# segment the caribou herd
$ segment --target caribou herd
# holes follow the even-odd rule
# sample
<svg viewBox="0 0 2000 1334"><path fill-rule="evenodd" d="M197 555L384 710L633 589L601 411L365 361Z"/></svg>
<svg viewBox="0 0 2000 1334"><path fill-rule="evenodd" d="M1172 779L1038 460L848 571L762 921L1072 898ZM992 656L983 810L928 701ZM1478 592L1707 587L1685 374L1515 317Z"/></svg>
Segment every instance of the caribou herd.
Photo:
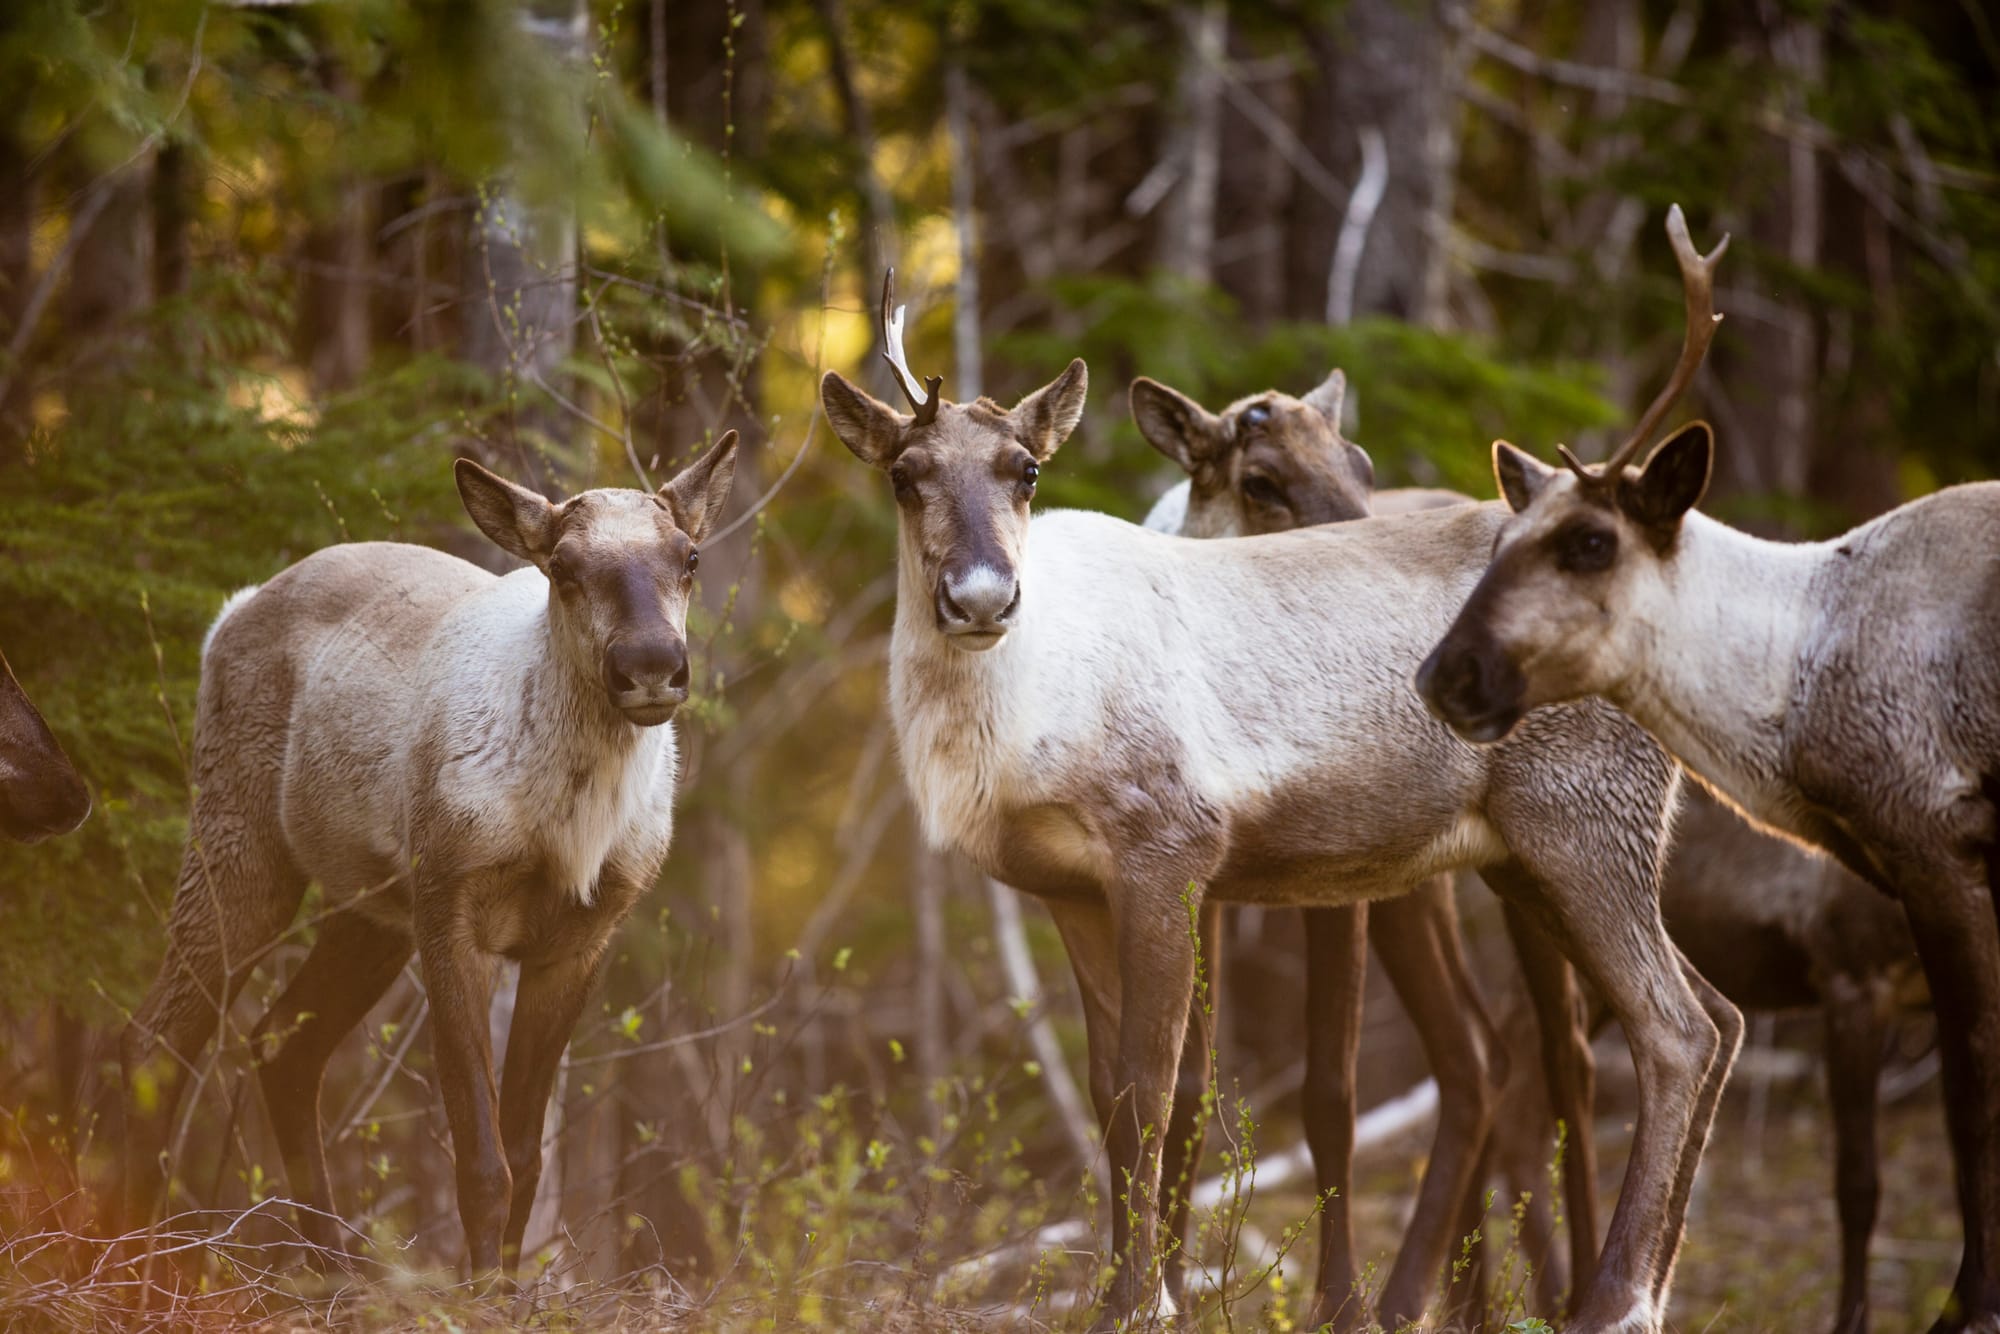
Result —
<svg viewBox="0 0 2000 1334"><path fill-rule="evenodd" d="M1188 1300L1189 1187L1201 1149L1214 1017L1197 988L1228 904L1302 910L1308 963L1304 1106L1323 1204L1313 1322L1341 1329L1439 1322L1443 1277L1497 1165L1558 1141L1498 1100L1503 1039L1484 1011L1461 945L1452 875L1473 873L1498 895L1541 1036L1529 1052L1562 1124L1572 1331L1663 1330L1689 1199L1748 1009L1819 1008L1825 1019L1842 1238L1837 1332L1868 1327L1867 1252L1877 1201L1874 1119L1885 1017L1919 968L1934 1007L1964 1254L1936 1330L2000 1331L2000 484L1953 486L1824 543L1765 542L1700 514L1716 441L1700 422L1653 441L1714 336L1713 272L1675 208L1667 220L1686 295L1687 337L1671 378L1604 464L1492 447L1500 500L1376 488L1369 456L1345 437L1346 381L1338 370L1304 398L1267 391L1214 412L1151 378L1130 386L1140 433L1188 474L1139 527L1099 513L1033 510L1038 477L1083 417L1089 377L1081 359L1013 406L949 400L910 370L886 277L880 336L907 412L828 372L819 397L837 438L885 478L899 515L888 705L910 795L928 840L1047 905L1083 998L1090 1084L1115 1194L1101 1328L1167 1319ZM524 567L503 577L425 547L367 543L328 547L226 602L202 649L189 838L160 972L125 1033L124 1223L153 1217L183 1072L314 883L326 905L315 944L265 1018L260 1084L305 1234L330 1253L344 1245L324 1157L319 1090L330 1055L415 955L426 987L470 1269L481 1275L518 1266L557 1065L618 927L667 857L677 759L671 719L690 691L686 616L700 551L731 495L733 431L658 491L591 489L558 504L461 459L456 483L478 530ZM1440 1087L1439 1120L1403 1245L1383 1282L1363 1289L1349 1214L1363 951L1370 940L1415 1023ZM88 789L0 659L0 833L27 841L73 829L89 811ZM1600 1243L1592 1121L1592 1012L1620 1022L1638 1073L1638 1114L1621 1189ZM485 971L493 955L521 964L518 1000L498 1071L488 1035Z"/></svg>

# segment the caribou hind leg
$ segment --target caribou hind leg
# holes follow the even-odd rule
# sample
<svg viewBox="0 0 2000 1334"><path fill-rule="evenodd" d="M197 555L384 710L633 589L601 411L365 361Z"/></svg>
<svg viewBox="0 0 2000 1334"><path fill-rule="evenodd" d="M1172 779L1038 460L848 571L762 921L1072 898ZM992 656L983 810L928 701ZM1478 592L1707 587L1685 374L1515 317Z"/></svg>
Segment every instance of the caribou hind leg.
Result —
<svg viewBox="0 0 2000 1334"><path fill-rule="evenodd" d="M1503 915L1535 1016L1549 1107L1561 1135L1561 1154L1552 1161L1561 1178L1569 1239L1569 1313L1574 1315L1596 1272L1598 1260L1598 1177L1594 1138L1595 1065L1586 1006L1570 961L1518 901L1506 898ZM1539 1175L1545 1176L1555 1146L1547 1144L1534 1165Z"/></svg>
<svg viewBox="0 0 2000 1334"><path fill-rule="evenodd" d="M377 922L358 907L329 916L308 956L258 1026L259 1039L276 1034L282 1045L258 1067L262 1093L293 1195L308 1207L300 1216L300 1231L318 1247L316 1258L346 1249L337 1217L326 1161L320 1101L324 1072L335 1048L361 1021L399 975L415 947L407 930Z"/></svg>
<svg viewBox="0 0 2000 1334"><path fill-rule="evenodd" d="M1988 883L1989 867L1964 857L1924 861L1916 857L1894 874L1930 987L1936 1016L1947 1127L1951 1137L1964 1240L1961 1267L1946 1308L1932 1327L1932 1334L2000 1331L2000 927L1995 918L1995 888Z"/></svg>
<svg viewBox="0 0 2000 1334"><path fill-rule="evenodd" d="M1447 1268L1466 1196L1478 1193L1477 1173L1494 1116L1494 1050L1486 1036L1491 1027L1464 965L1450 877L1438 877L1408 895L1370 905L1370 935L1376 954L1417 1030L1439 1089L1439 1117L1415 1210L1380 1297L1378 1319L1391 1330L1406 1322L1418 1322Z"/></svg>
<svg viewBox="0 0 2000 1334"><path fill-rule="evenodd" d="M1835 1194L1841 1225L1841 1288L1833 1334L1866 1334L1869 1325L1868 1254L1879 1202L1878 1150L1876 1120L1880 1076L1887 1025L1882 998L1877 988L1858 978L1838 974L1828 980L1823 996L1827 1082L1836 1143Z"/></svg>
<svg viewBox="0 0 2000 1334"><path fill-rule="evenodd" d="M1318 1272L1308 1329L1329 1325L1342 1334L1359 1326L1366 1311L1358 1290L1351 1206L1353 1145L1357 1110L1356 1078L1367 959L1366 940L1371 904L1361 903L1347 907L1302 909L1307 945L1306 1063L1302 1115L1315 1172L1320 1212Z"/></svg>
<svg viewBox="0 0 2000 1334"><path fill-rule="evenodd" d="M307 882L275 839L276 821L243 821L218 815L234 786L218 783L200 792L168 925L168 947L159 972L119 1042L125 1109L122 1226L137 1228L151 1222L171 1166L165 1162L171 1125L186 1087L186 1077L260 957L295 915Z"/></svg>

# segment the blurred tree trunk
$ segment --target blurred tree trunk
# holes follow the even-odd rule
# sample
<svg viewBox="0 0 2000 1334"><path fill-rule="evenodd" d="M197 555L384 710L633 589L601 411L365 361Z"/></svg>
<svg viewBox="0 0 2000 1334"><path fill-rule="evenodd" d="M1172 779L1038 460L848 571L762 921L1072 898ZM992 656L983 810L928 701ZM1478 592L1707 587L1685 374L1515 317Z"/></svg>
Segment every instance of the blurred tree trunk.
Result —
<svg viewBox="0 0 2000 1334"><path fill-rule="evenodd" d="M0 124L0 350L4 350L14 339L27 306L35 279L33 244L37 194L37 180L29 174L29 154L10 124ZM7 460L25 429L27 396L19 391L24 378L4 361L4 351L0 351L0 374L11 387L0 400L0 461Z"/></svg>
<svg viewBox="0 0 2000 1334"><path fill-rule="evenodd" d="M481 188L479 205L470 215L462 285L468 303L461 329L461 357L507 382L515 406L512 447L501 461L523 483L558 498L578 471L566 445L574 426L549 392L570 396L559 369L572 353L576 337L578 235L574 207L565 200L530 206L503 180ZM520 20L525 30L564 63L581 64L588 30L588 12L580 0L574 0L564 15L544 18L527 12Z"/></svg>
<svg viewBox="0 0 2000 1334"><path fill-rule="evenodd" d="M1181 61L1166 160L1177 171L1178 179L1166 198L1159 231L1158 260L1161 269L1192 282L1205 284L1213 280L1218 185L1220 172L1223 59L1228 35L1227 12L1220 0L1207 0L1199 6L1182 6L1174 14L1182 39Z"/></svg>
<svg viewBox="0 0 2000 1334"><path fill-rule="evenodd" d="M162 299L186 292L189 269L189 234L194 216L194 203L198 186L197 150L170 138L159 150L155 163L153 187L154 249L153 253L155 296Z"/></svg>
<svg viewBox="0 0 2000 1334"><path fill-rule="evenodd" d="M845 124L849 149L854 159L855 188L861 204L861 289L865 297L876 290L884 272L896 263L898 253L894 201L875 167L876 143L872 114L857 83L839 0L814 0L828 43L829 69ZM869 375L887 387L884 364L875 356L864 359ZM870 349L879 353L880 331L872 320L869 329Z"/></svg>
<svg viewBox="0 0 2000 1334"><path fill-rule="evenodd" d="M1776 289L1775 298L1731 305L1726 293L1717 296L1720 306L1742 322L1733 334L1719 340L1714 369L1714 408L1730 447L1718 452L1719 480L1731 490L1804 497L1812 471L1814 418L1819 382L1819 336L1804 293L1792 281ZM1751 212L1747 229L1761 247L1780 257L1794 274L1807 274L1820 268L1826 190L1817 149L1797 138L1766 141L1752 150L1765 165L1745 181L1743 197ZM1734 42L1761 63L1767 60L1782 81L1780 96L1788 113L1802 113L1824 74L1824 35L1812 21L1764 5L1735 15ZM1767 521L1752 524L1767 532L1778 531Z"/></svg>
<svg viewBox="0 0 2000 1334"><path fill-rule="evenodd" d="M78 344L112 340L85 353L87 362L98 365L119 358L120 332L132 316L150 306L153 298L153 273L152 154L146 154L98 179L86 193L104 191L104 204L77 244L69 268L63 318L65 333Z"/></svg>
<svg viewBox="0 0 2000 1334"><path fill-rule="evenodd" d="M1235 299L1247 320L1259 328L1284 316L1286 304L1286 229L1284 218L1294 173L1268 131L1255 124L1238 103L1258 105L1279 126L1289 129L1297 117L1291 78L1239 83L1221 118L1213 271L1216 282ZM1232 55L1240 54L1241 35L1231 32Z"/></svg>
<svg viewBox="0 0 2000 1334"><path fill-rule="evenodd" d="M1302 81L1300 141L1314 157L1350 186L1362 177L1361 134L1370 127L1381 134L1386 149L1387 179L1355 271L1353 314L1385 314L1416 322L1437 323L1441 293L1438 220L1449 207L1449 191L1456 154L1448 43L1442 13L1451 0L1348 0L1333 17L1307 32L1308 70ZM1314 321L1324 316L1335 247L1347 212L1295 177L1290 212L1289 315Z"/></svg>

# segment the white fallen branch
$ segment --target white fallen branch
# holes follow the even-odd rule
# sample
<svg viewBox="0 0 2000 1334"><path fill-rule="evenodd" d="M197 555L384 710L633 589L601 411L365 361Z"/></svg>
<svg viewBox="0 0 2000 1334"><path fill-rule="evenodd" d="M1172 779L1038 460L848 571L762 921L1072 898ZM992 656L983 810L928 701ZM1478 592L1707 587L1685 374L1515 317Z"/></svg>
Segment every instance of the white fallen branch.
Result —
<svg viewBox="0 0 2000 1334"><path fill-rule="evenodd" d="M1027 1238L957 1262L943 1270L934 1284L938 1292L963 1289L1015 1264L1026 1263L1045 1252L1073 1250L1088 1242L1092 1230L1086 1221L1073 1219L1045 1226ZM1191 1199L1196 1210L1212 1210L1256 1190L1274 1190L1312 1176L1311 1149L1302 1140L1281 1153L1256 1160L1246 1181L1227 1173L1197 1182ZM1357 1155L1377 1150L1421 1129L1437 1113L1438 1091L1435 1080L1427 1079L1406 1092L1372 1108L1356 1120L1354 1151Z"/></svg>

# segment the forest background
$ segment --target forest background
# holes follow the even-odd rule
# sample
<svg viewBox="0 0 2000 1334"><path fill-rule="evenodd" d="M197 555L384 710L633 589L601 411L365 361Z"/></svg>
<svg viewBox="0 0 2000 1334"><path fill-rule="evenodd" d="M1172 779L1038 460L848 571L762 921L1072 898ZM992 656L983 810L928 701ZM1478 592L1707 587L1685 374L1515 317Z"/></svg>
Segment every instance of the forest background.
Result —
<svg viewBox="0 0 2000 1334"><path fill-rule="evenodd" d="M1819 536L1946 483L2000 471L2000 20L1976 0L1493 0L1110 0L463 0L454 4L15 0L0 17L0 641L98 798L77 835L0 857L0 1228L16 1236L87 1211L115 1144L115 1032L156 968L189 805L186 760L202 632L228 592L338 540L415 540L496 562L460 512L449 463L467 454L550 493L657 480L728 427L745 434L731 533L704 553L678 840L660 883L628 925L566 1067L537 1227L551 1292L610 1282L705 1310L780 1299L814 1320L886 1285L930 1294L952 1261L1088 1210L1095 1149L1075 1083L1082 1032L1060 947L1041 910L920 846L883 707L895 513L887 486L840 448L816 413L817 375L836 368L888 395L872 309L885 266L912 307L910 358L952 397L1014 399L1081 354L1093 372L1088 414L1045 475L1041 500L1138 518L1176 473L1132 428L1123 387L1144 372L1214 405L1271 386L1299 394L1343 366L1381 479L1491 493L1489 440L1594 451L1658 380L1681 337L1677 282L1658 223L1679 201L1702 244L1734 234L1716 303L1729 316L1694 396L1722 442L1710 512L1764 532ZM351 1217L415 1269L450 1266L459 1240L414 971L336 1061L327 1096L336 1187ZM1301 987L1295 935L1278 915L1245 914L1219 964L1224 1090L1213 1168L1295 1141ZM241 1209L279 1188L242 1033L311 939L310 903L212 1056L179 1147L177 1206ZM1363 1102L1393 1096L1424 1074L1391 1000L1374 992ZM255 1284L212 1309L268 1311Z"/></svg>

